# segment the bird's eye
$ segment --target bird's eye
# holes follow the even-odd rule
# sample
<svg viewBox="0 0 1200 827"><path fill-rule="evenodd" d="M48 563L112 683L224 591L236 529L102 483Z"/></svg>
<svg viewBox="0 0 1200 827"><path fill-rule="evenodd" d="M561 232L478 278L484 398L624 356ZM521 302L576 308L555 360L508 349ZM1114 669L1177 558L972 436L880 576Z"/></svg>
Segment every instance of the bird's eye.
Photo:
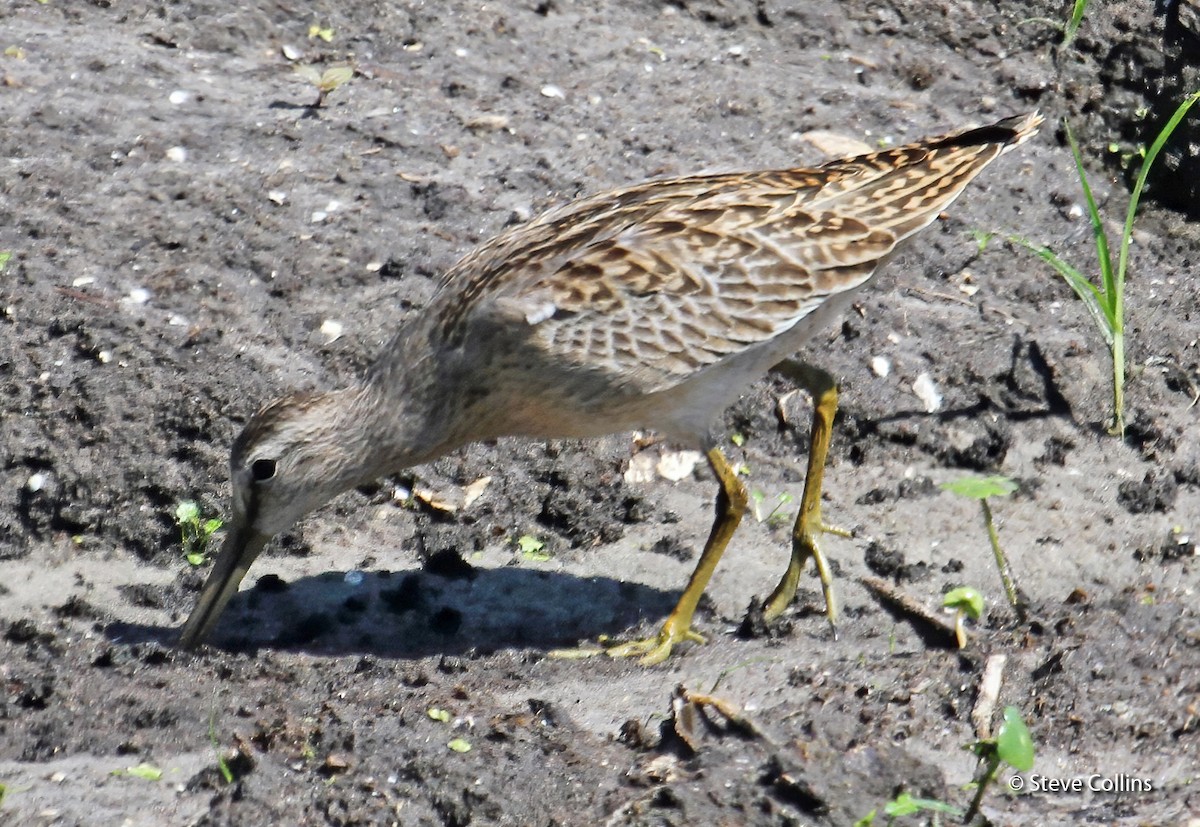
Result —
<svg viewBox="0 0 1200 827"><path fill-rule="evenodd" d="M276 461L272 459L257 459L252 463L250 467L252 478L255 482L263 482L272 479L276 472Z"/></svg>

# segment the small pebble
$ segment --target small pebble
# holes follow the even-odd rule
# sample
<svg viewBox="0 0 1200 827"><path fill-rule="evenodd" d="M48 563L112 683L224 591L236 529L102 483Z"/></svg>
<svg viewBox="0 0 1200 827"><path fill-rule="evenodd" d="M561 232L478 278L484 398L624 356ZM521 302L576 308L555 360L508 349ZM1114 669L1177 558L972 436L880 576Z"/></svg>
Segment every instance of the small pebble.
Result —
<svg viewBox="0 0 1200 827"><path fill-rule="evenodd" d="M922 372L913 383L912 389L924 405L927 412L931 413L936 412L942 405L942 396L931 376L927 372Z"/></svg>
<svg viewBox="0 0 1200 827"><path fill-rule="evenodd" d="M697 451L684 450L682 451L664 451L659 461L656 465L656 470L661 477L673 482L677 482L690 477L703 455Z"/></svg>
<svg viewBox="0 0 1200 827"><path fill-rule="evenodd" d="M320 331L326 338L326 343L332 343L342 336L345 327L340 322L333 320L325 320L320 327Z"/></svg>

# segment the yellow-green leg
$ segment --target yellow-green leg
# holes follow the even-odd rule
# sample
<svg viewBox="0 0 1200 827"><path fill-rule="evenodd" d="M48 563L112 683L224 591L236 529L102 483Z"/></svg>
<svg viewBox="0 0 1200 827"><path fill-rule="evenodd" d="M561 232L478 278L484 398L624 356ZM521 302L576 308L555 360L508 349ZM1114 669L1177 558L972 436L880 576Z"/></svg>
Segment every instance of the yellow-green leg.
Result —
<svg viewBox="0 0 1200 827"><path fill-rule="evenodd" d="M676 643L686 641L703 642L704 638L691 629L694 612L705 589L747 507L747 495L742 483L720 449L715 447L707 451L707 458L720 486L716 504L716 516L708 539L698 562L679 601L657 636L611 647L606 652L613 657L642 656L641 661L645 666L665 662Z"/></svg>
<svg viewBox="0 0 1200 827"><path fill-rule="evenodd" d="M784 575L764 605L764 616L768 621L780 616L794 599L800 577L809 558L814 560L822 586L829 623L836 626L838 610L832 584L832 577L827 560L818 543L818 534L829 533L850 536L849 532L826 525L821 519L821 503L823 476L838 400L837 382L828 372L790 359L775 366L774 371L790 379L812 396L814 410L805 483L799 512L792 533L792 554Z"/></svg>

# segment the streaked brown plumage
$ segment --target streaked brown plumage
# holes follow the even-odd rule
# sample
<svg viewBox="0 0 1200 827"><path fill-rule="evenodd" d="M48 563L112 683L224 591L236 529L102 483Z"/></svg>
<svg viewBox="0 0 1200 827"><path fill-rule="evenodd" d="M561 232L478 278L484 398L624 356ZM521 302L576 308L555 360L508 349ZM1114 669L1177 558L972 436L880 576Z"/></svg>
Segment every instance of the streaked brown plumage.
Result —
<svg viewBox="0 0 1200 827"><path fill-rule="evenodd" d="M764 608L769 618L781 613L794 596L800 572L810 555L816 559L832 621L835 612L827 567L818 545L821 477L836 400L836 385L827 373L789 360L826 319L836 314L906 238L929 224L990 161L1034 135L1043 119L1035 114L811 169L694 176L656 181L581 199L503 233L469 254L448 272L429 306L403 326L359 384L338 392L285 396L254 415L234 445L231 460L234 506L229 536L181 639L189 647L207 636L256 555L271 536L342 491L386 473L433 459L467 443L504 436L586 437L646 427L705 449L721 487L713 532L679 604L657 637L609 650L616 655L641 654L648 663L666 659L674 643L699 637L690 629L694 608L745 507L745 493L709 431L722 411L756 378L774 366L813 393L815 412L807 478L788 569Z"/></svg>

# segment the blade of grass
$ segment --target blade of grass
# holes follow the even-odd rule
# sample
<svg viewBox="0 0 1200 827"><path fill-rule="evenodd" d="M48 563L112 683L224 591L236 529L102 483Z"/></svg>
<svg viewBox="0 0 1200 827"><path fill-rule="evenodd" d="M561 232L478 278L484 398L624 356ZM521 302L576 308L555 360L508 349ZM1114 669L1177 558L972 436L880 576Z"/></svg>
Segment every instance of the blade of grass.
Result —
<svg viewBox="0 0 1200 827"><path fill-rule="evenodd" d="M1123 323L1124 307L1124 285L1127 269L1129 248L1132 238L1133 226L1142 191L1150 170L1160 151L1189 110L1200 98L1200 90L1190 95L1182 101L1152 144L1143 161L1130 198L1120 244L1118 264L1113 281L1112 311L1120 326L1115 331L1111 347L1114 373L1114 421L1111 431L1124 437L1124 398L1123 393L1124 371Z"/></svg>
<svg viewBox="0 0 1200 827"><path fill-rule="evenodd" d="M1079 147L1069 126L1064 120L1064 124L1076 166L1078 175L1087 203L1089 219L1092 225L1094 238L1096 243L1102 282L1101 292L1104 303L1111 314L1113 303L1114 273L1111 259L1110 248L1100 212L1092 190L1088 181ZM1122 321L1118 318L1112 318L1114 332L1118 332Z"/></svg>
<svg viewBox="0 0 1200 827"><path fill-rule="evenodd" d="M1097 250L1100 272L1100 286L1096 285L1047 247L1039 247L1020 237L1008 236L1009 241L1032 251L1049 264L1072 288L1084 303L1095 320L1108 346L1112 360L1113 392L1113 407L1109 433L1124 438L1124 289L1128 263L1128 253L1140 198L1150 169L1162 148L1193 105L1200 100L1200 90L1184 99L1155 139L1145 156L1130 198L1120 240L1117 267L1113 266L1111 250L1097 203L1086 174L1080 149L1069 124L1064 124L1080 183L1084 193ZM1075 13L1080 16L1087 0L1076 0Z"/></svg>
<svg viewBox="0 0 1200 827"><path fill-rule="evenodd" d="M1125 373L1124 356L1124 303L1123 299L1124 277L1123 270L1118 277L1113 267L1109 243L1103 227L1103 221L1086 175L1080 150L1069 125L1064 122L1081 186L1084 191L1097 248L1102 286L1099 292L1102 297L1102 306L1108 321L1105 337L1110 351L1113 380L1112 384L1113 402L1112 420L1108 430L1110 434L1124 437L1124 395L1123 390ZM1122 238L1121 249L1123 254L1128 242L1128 228Z"/></svg>
<svg viewBox="0 0 1200 827"><path fill-rule="evenodd" d="M1082 301L1100 330L1107 346L1112 347L1112 324L1108 314L1108 309L1101 290L1079 271L1069 264L1048 247L1036 245L1024 238L1011 235L1007 237L1010 242L1025 248L1044 260L1067 282Z"/></svg>
<svg viewBox="0 0 1200 827"><path fill-rule="evenodd" d="M1082 22L1089 0L1075 0L1071 17L1065 27L1063 45L1069 44L1073 39Z"/></svg>
<svg viewBox="0 0 1200 827"><path fill-rule="evenodd" d="M1191 107L1200 99L1200 90L1189 95L1179 106L1163 128L1147 152L1131 195L1126 217L1120 250L1117 274L1117 283L1122 289L1126 271L1128 247L1132 236L1132 230L1142 190L1149 172L1158 154Z"/></svg>

